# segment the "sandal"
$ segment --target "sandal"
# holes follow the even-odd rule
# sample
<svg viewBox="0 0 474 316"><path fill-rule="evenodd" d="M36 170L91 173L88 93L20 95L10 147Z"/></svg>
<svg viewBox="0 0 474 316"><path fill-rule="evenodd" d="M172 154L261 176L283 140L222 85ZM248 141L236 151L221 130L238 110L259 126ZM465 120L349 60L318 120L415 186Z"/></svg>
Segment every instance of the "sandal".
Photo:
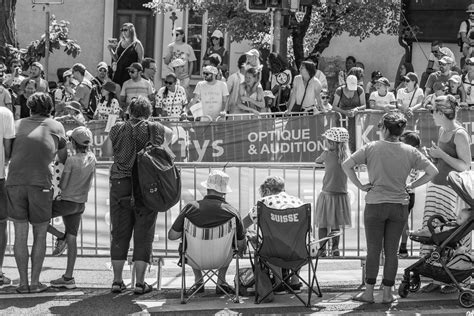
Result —
<svg viewBox="0 0 474 316"><path fill-rule="evenodd" d="M26 294L30 293L29 286L27 285L20 285L15 289L17 293L22 294Z"/></svg>
<svg viewBox="0 0 474 316"><path fill-rule="evenodd" d="M119 282L113 282L111 289L111 292L114 293L122 293L126 288L126 286L123 281Z"/></svg>
<svg viewBox="0 0 474 316"><path fill-rule="evenodd" d="M447 286L443 286L440 290L440 293L445 294L449 294L456 293L458 291L457 287L456 287L452 285L445 285Z"/></svg>
<svg viewBox="0 0 474 316"><path fill-rule="evenodd" d="M140 295L148 293L152 291L153 289L153 287L145 282L143 284L137 283L135 285L134 292L135 294Z"/></svg>

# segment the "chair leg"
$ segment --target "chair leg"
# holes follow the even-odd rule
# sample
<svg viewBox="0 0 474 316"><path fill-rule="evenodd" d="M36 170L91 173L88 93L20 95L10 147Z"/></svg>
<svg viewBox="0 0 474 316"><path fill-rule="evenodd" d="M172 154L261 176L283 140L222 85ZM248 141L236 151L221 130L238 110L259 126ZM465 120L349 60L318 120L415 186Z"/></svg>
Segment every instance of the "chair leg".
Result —
<svg viewBox="0 0 474 316"><path fill-rule="evenodd" d="M182 262L182 269L181 273L182 277L181 290L181 304L185 304L186 302L184 298L184 295L186 290L186 286L185 277L186 279L185 272L185 257L186 256L182 255L181 264Z"/></svg>

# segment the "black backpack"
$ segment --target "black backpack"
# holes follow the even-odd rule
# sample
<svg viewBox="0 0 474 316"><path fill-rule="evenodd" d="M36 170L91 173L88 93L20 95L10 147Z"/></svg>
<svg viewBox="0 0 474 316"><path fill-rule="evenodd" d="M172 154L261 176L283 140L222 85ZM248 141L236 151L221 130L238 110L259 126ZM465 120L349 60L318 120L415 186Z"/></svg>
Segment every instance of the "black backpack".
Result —
<svg viewBox="0 0 474 316"><path fill-rule="evenodd" d="M181 179L179 170L174 164L174 155L167 146L153 144L150 141L144 148L137 153L136 160L136 167L139 187L144 205L149 208L161 212L165 212L178 203L180 199L181 191ZM148 132L151 136L150 126L151 125L147 124Z"/></svg>

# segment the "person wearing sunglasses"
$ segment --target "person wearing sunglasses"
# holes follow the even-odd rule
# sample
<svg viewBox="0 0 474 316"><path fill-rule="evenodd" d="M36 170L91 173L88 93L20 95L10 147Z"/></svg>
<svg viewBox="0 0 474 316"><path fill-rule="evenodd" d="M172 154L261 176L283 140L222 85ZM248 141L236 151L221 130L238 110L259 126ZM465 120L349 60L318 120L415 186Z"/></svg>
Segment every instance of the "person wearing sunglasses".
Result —
<svg viewBox="0 0 474 316"><path fill-rule="evenodd" d="M203 69L203 74L204 80L197 83L193 95L193 97L189 104L190 110L195 105L200 103L200 107L199 105L193 108L202 108L202 116L209 117L213 120L217 120L218 117L225 116L227 112L229 94L226 83L220 80L215 80L219 70L213 66L205 66Z"/></svg>
<svg viewBox="0 0 474 316"><path fill-rule="evenodd" d="M454 61L451 57L445 56L439 60L439 70L430 74L426 83L425 90L425 95L432 93L432 87L435 82L440 81L447 84L449 78L453 76L458 74L458 72L451 70L453 65Z"/></svg>
<svg viewBox="0 0 474 316"><path fill-rule="evenodd" d="M155 111L154 112L155 116L170 117L180 117L184 112L184 110L188 102L185 89L181 86L176 84L178 80L175 74L171 73L166 76L164 83L165 86L160 88L156 95Z"/></svg>
<svg viewBox="0 0 474 316"><path fill-rule="evenodd" d="M441 41L436 40L431 43L431 52L428 58L428 62L427 67L425 71L422 75L420 85L423 89L427 83L427 81L430 75L431 74L440 70L440 61L444 56L448 57L452 60L450 64L450 69L456 67L455 55L448 47L444 47Z"/></svg>
<svg viewBox="0 0 474 316"><path fill-rule="evenodd" d="M439 172L431 181L427 186L425 205L423 217L423 229L427 228L427 223L429 218L434 215L439 215L448 221L455 220L457 216L456 212L459 206L460 199L456 193L449 185L447 181L447 177L450 171L456 171L461 172L470 169L471 163L471 159L470 136L464 127L456 120L458 104L454 96L450 95L444 95L436 98L434 106L431 111L435 126L439 126L439 134L437 142L432 142L432 146L426 150L428 155L434 162ZM423 292L441 291L442 294L447 294L456 292L457 288L448 284L442 288L439 283L432 282L422 288ZM421 254L424 255L430 252L433 248L433 246L423 244L421 248ZM467 249L471 249L470 241L470 237L461 241L462 245L467 247ZM470 278L467 284L470 285Z"/></svg>
<svg viewBox="0 0 474 316"><path fill-rule="evenodd" d="M141 64L137 62L130 65L127 69L131 79L124 82L121 90L120 97L120 104L124 112L128 112L127 110L132 100L140 96L146 97L151 101L155 101L152 85L146 80L142 76L143 68Z"/></svg>
<svg viewBox="0 0 474 316"><path fill-rule="evenodd" d="M141 63L144 56L144 52L143 45L137 37L134 25L131 23L124 23L120 30L120 41L116 46L110 42L107 47L113 59L113 68L114 70L113 81L121 86L130 78L127 67L129 67L132 63L137 62Z"/></svg>
<svg viewBox="0 0 474 316"><path fill-rule="evenodd" d="M413 72L408 72L403 78L405 83L405 87L398 90L397 93L397 105L401 110L405 112L409 112L417 109L422 106L423 98L424 96L423 91L418 84L419 82L417 74Z"/></svg>
<svg viewBox="0 0 474 316"><path fill-rule="evenodd" d="M404 115L397 111L392 111L385 114L378 125L382 139L368 143L358 150L343 163L343 169L349 179L356 185L359 190L366 192L365 199L364 221L367 249L365 291L354 296L352 300L369 303L374 303L374 289L379 269L380 250L384 249L385 257L382 282L383 288L382 303L391 304L396 298L392 293L398 266L398 259L397 255L399 242L408 217L409 195L407 191L423 185L431 180L438 172L433 163L418 150L411 146L400 142L399 138L404 132L407 121ZM361 182L354 168L361 165L367 165L368 182ZM423 176L407 184L407 179L412 169L425 171Z"/></svg>
<svg viewBox="0 0 474 316"><path fill-rule="evenodd" d="M466 97L466 102L469 107L474 106L474 92L473 88L474 84L474 57L471 57L465 60L465 70L468 72L461 76L462 86L463 90L465 91Z"/></svg>
<svg viewBox="0 0 474 316"><path fill-rule="evenodd" d="M329 102L329 93L327 89L322 89L321 92L321 98L322 102L320 110L322 111L320 112L327 112L332 110L332 106Z"/></svg>

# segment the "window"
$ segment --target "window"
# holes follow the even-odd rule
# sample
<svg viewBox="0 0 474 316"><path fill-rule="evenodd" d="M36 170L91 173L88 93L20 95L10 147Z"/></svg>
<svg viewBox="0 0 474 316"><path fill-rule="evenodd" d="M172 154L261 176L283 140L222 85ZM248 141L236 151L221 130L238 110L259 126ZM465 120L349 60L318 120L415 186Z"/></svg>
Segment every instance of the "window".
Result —
<svg viewBox="0 0 474 316"><path fill-rule="evenodd" d="M189 10L188 19L188 26L187 30L188 32L186 40L189 45L193 48L196 58L197 59L195 63L192 75L195 76L200 76L202 57L203 57L202 46L202 41L207 39L203 38L203 16L197 12L193 10Z"/></svg>

